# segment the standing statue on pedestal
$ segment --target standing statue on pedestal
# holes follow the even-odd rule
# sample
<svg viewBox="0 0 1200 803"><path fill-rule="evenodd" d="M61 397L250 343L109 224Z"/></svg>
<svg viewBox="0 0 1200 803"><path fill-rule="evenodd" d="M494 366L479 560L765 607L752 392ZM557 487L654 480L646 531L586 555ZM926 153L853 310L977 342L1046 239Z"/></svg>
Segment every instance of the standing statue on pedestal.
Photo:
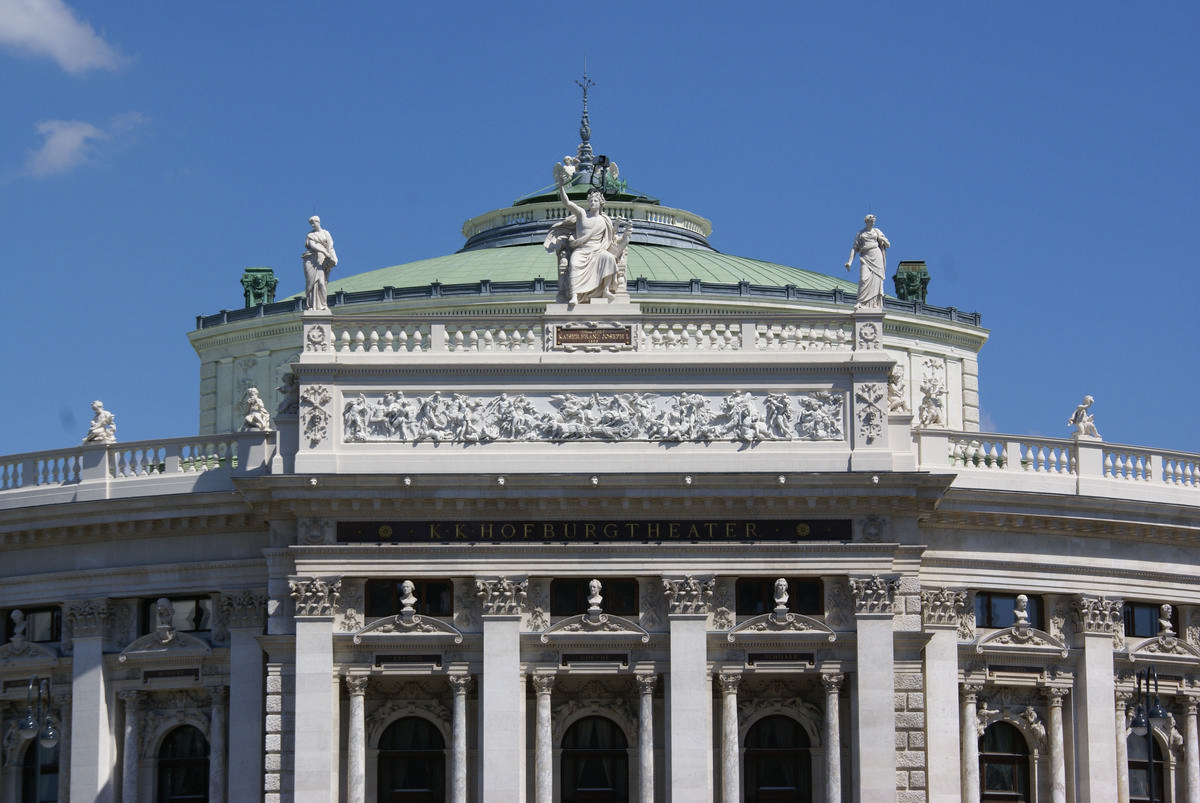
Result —
<svg viewBox="0 0 1200 803"><path fill-rule="evenodd" d="M84 439L84 443L116 443L115 433L116 429L115 417L111 412L104 410L101 401L97 400L91 404L94 415Z"/></svg>
<svg viewBox="0 0 1200 803"><path fill-rule="evenodd" d="M308 219L313 230L306 236L305 250L302 255L305 279L306 310L327 310L327 284L330 271L338 264L331 234L321 228L319 217L314 215Z"/></svg>
<svg viewBox="0 0 1200 803"><path fill-rule="evenodd" d="M1101 438L1094 424L1094 416L1088 412L1094 401L1093 397L1087 395L1071 416L1068 423L1076 428L1075 438L1099 440Z"/></svg>
<svg viewBox="0 0 1200 803"><path fill-rule="evenodd" d="M877 218L871 213L864 218L865 227L856 234L849 258L844 267L849 271L854 258L857 253L860 263L860 276L855 310L881 311L883 304L886 252L891 244L881 231L873 227Z"/></svg>
<svg viewBox="0 0 1200 803"><path fill-rule="evenodd" d="M572 176L571 165L555 164L554 175L560 199L571 213L567 218L553 226L547 236L544 244L547 251L556 253L559 266L560 295L567 295L569 304L588 303L594 298L614 299L620 288L618 264L628 244L631 231L630 222L623 219L619 233L603 210L605 200L603 192L597 188L588 193L586 210L569 198L564 185ZM569 294L560 293L564 283L569 285Z"/></svg>

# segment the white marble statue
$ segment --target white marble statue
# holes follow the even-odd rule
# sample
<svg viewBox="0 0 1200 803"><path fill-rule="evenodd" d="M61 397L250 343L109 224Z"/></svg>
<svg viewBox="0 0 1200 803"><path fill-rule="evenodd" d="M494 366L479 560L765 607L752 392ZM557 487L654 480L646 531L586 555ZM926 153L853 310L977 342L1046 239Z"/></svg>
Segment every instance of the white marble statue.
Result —
<svg viewBox="0 0 1200 803"><path fill-rule="evenodd" d="M1093 396L1087 395L1077 407L1069 419L1068 424L1076 428L1075 437L1083 439L1097 439L1101 438L1094 424L1094 416L1089 413L1089 409L1094 402Z"/></svg>
<svg viewBox="0 0 1200 803"><path fill-rule="evenodd" d="M116 433L115 417L111 412L104 410L101 401L97 400L91 404L94 415L83 441L95 443L116 443Z"/></svg>
<svg viewBox="0 0 1200 803"><path fill-rule="evenodd" d="M568 168L556 164L554 174L560 199L570 212L569 216L552 227L544 242L546 250L556 253L559 266L560 295L564 285L569 284L568 304L588 303L594 298L613 299L620 288L618 265L628 244L631 231L630 221L621 221L620 231L615 227L611 219L603 210L605 201L603 192L597 188L588 193L586 210L567 196L565 185L570 173Z"/></svg>
<svg viewBox="0 0 1200 803"><path fill-rule="evenodd" d="M903 365L897 364L893 368L888 377L888 397L889 413L904 414L910 413L907 388L905 380L905 370Z"/></svg>
<svg viewBox="0 0 1200 803"><path fill-rule="evenodd" d="M330 233L321 228L319 216L314 215L308 219L312 230L306 237L305 250L302 256L304 269L305 283L306 308L310 310L327 310L327 285L329 274L338 261Z"/></svg>
<svg viewBox="0 0 1200 803"><path fill-rule="evenodd" d="M270 415L258 393L258 389L252 386L247 389L241 401L241 405L244 413L241 431L265 431L270 429Z"/></svg>
<svg viewBox="0 0 1200 803"><path fill-rule="evenodd" d="M879 229L873 228L876 220L874 214L868 214L864 219L864 228L856 234L848 260L844 265L848 272L857 253L860 263L860 276L855 310L882 310L884 291L886 252L891 244Z"/></svg>

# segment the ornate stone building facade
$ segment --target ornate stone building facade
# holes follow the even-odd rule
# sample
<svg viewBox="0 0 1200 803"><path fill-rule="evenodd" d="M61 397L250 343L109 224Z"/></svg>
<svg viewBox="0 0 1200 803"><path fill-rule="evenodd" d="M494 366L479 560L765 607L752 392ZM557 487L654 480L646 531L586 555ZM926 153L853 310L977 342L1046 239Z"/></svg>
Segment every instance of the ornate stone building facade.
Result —
<svg viewBox="0 0 1200 803"><path fill-rule="evenodd" d="M201 359L200 436L0 458L0 605L8 630L0 649L1 799L79 801L673 801L1144 801L1152 778L1160 800L1200 802L1200 579L1200 456L1078 439L1025 438L979 432L978 353L988 337L978 317L909 300L856 309L853 288L804 271L719 255L707 246L708 221L620 187L609 187L608 212L634 221L610 297L569 306L537 265L555 265L541 241L568 210L548 191L468 222L460 254L329 283L328 310L287 300L200 319L190 338ZM1130 736L1139 671L1153 663L1166 719L1149 737ZM270 432L256 430L238 407L250 387L282 390ZM587 147L559 176L578 200L600 170ZM60 734L48 747L21 725L27 706Z"/></svg>

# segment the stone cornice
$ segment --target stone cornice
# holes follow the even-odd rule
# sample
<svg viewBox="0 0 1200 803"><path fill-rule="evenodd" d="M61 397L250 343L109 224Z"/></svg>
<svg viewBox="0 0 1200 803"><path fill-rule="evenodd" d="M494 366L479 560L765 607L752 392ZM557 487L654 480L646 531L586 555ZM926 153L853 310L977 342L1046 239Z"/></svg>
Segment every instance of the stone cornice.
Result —
<svg viewBox="0 0 1200 803"><path fill-rule="evenodd" d="M21 509L7 512L5 517L11 524L0 527L0 550L9 547L46 546L97 542L110 543L123 540L167 536L187 536L196 532L219 531L266 532L262 521L247 510L246 505L239 500L231 504L226 493L210 501L204 493L150 497L132 500L111 500L71 503L69 516L64 505L47 506L53 515L46 515L46 508ZM121 511L120 520L112 520L113 511L118 505ZM219 508L211 512L197 512L207 506ZM90 516L96 516L96 522L89 523Z"/></svg>
<svg viewBox="0 0 1200 803"><path fill-rule="evenodd" d="M921 563L924 569L942 568L960 570L970 577L976 577L982 569L1001 575L1012 573L1027 575L1035 573L1045 573L1048 584L1063 576L1076 576L1089 578L1088 585L1094 587L1096 579L1132 579L1154 584L1180 582L1181 575L1190 578L1191 575L1120 568L1109 565L1099 568L1093 563L1074 565L1048 562L1042 563L1027 561L999 561L988 557L976 559L954 558L928 554ZM1172 603L1195 604L1200 601L1186 598L1177 590L1172 590ZM1059 588L1064 591L1073 590Z"/></svg>
<svg viewBox="0 0 1200 803"><path fill-rule="evenodd" d="M969 529L1010 533L1016 529L1026 533L1042 533L1075 537L1115 538L1193 544L1200 540L1200 527L1126 519L1106 518L1114 502L1108 499L1093 500L1086 497L1054 497L1063 504L1064 511L1062 515L1009 512L1005 510L954 510L954 506L965 501L959 499L960 491L951 489L937 511L921 519L921 528ZM1004 500L1006 504L1044 508L1049 500L1043 495L995 492L986 494L993 502L1006 496L1018 498ZM1135 507L1124 512L1131 516L1144 512L1147 507L1156 509L1160 513L1165 507L1161 504ZM972 498L968 504L984 501ZM973 497L980 492L970 491Z"/></svg>

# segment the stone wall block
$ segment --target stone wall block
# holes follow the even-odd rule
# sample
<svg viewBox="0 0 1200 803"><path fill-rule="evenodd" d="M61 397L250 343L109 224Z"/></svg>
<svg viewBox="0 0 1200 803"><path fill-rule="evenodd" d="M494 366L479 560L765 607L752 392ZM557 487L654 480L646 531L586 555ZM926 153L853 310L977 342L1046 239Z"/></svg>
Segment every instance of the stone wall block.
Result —
<svg viewBox="0 0 1200 803"><path fill-rule="evenodd" d="M925 768L925 752L905 751L897 754L897 763L898 767L909 768Z"/></svg>
<svg viewBox="0 0 1200 803"><path fill-rule="evenodd" d="M924 686L924 680L923 675L903 674L897 674L895 677L895 689L898 691L916 691L923 690Z"/></svg>
<svg viewBox="0 0 1200 803"><path fill-rule="evenodd" d="M924 717L924 713L898 713L896 716L896 728L913 730L918 729L923 729L925 724Z"/></svg>
<svg viewBox="0 0 1200 803"><path fill-rule="evenodd" d="M907 694L907 710L912 711L923 711L925 708L925 697L924 693L917 692Z"/></svg>

